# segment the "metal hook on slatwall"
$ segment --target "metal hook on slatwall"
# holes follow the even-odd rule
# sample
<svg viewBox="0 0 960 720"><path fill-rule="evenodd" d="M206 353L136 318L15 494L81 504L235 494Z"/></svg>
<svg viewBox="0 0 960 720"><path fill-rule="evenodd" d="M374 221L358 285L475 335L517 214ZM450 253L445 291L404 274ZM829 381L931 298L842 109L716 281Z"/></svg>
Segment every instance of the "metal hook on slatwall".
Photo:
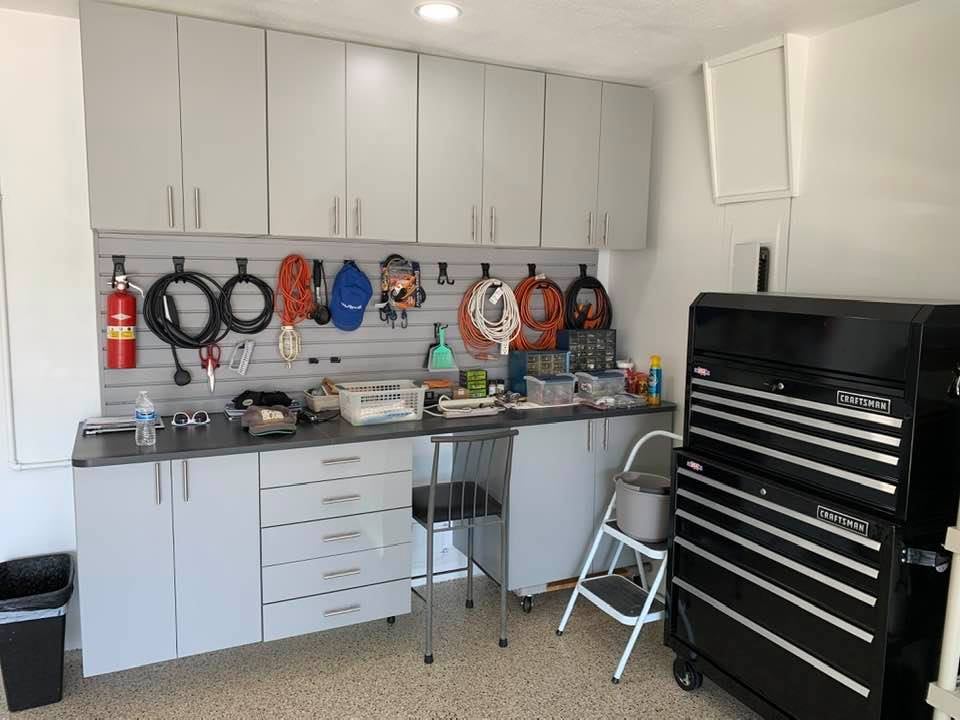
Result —
<svg viewBox="0 0 960 720"><path fill-rule="evenodd" d="M438 262L439 269L439 273L437 281L437 285L445 285L443 284L452 285L456 282L448 277L448 262Z"/></svg>
<svg viewBox="0 0 960 720"><path fill-rule="evenodd" d="M532 278L536 276L536 263L527 263L528 271L528 277Z"/></svg>
<svg viewBox="0 0 960 720"><path fill-rule="evenodd" d="M482 279L490 279L490 263L481 263L482 273Z"/></svg>

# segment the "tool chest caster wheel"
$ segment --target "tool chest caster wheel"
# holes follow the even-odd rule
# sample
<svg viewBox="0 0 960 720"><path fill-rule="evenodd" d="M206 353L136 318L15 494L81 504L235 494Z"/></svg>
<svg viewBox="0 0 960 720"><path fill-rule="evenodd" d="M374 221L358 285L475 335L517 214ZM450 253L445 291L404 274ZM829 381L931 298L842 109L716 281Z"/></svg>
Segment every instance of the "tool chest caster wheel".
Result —
<svg viewBox="0 0 960 720"><path fill-rule="evenodd" d="M673 661L673 671L674 677L679 687L683 690L689 692L695 691L702 685L703 679L702 673L699 672L689 660L685 660L678 657Z"/></svg>
<svg viewBox="0 0 960 720"><path fill-rule="evenodd" d="M391 625L392 625L396 623L396 617L394 616L390 616L386 618L386 622Z"/></svg>
<svg viewBox="0 0 960 720"><path fill-rule="evenodd" d="M521 601L521 607L523 612L527 614L531 613L533 608L533 597L528 595L523 597Z"/></svg>
<svg viewBox="0 0 960 720"><path fill-rule="evenodd" d="M563 630L557 629L555 632L557 636L562 636L564 631Z"/></svg>
<svg viewBox="0 0 960 720"><path fill-rule="evenodd" d="M614 684L616 685L620 683L620 678L613 676L611 679L612 684Z"/></svg>

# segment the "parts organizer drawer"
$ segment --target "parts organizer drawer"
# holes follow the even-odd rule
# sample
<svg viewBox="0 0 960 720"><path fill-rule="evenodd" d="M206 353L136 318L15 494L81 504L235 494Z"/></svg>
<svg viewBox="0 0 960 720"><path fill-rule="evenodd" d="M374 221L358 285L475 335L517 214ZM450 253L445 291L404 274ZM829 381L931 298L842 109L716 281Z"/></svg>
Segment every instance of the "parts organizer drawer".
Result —
<svg viewBox="0 0 960 720"><path fill-rule="evenodd" d="M269 603L382 583L402 579L407 580L411 577L410 543L299 562L271 566L263 569L263 603Z"/></svg>
<svg viewBox="0 0 960 720"><path fill-rule="evenodd" d="M307 483L299 485L261 490L261 528L378 511L410 506L411 500L411 472L405 472Z"/></svg>
<svg viewBox="0 0 960 720"><path fill-rule="evenodd" d="M263 607L264 640L267 641L336 628L382 618L410 613L411 591L409 578L387 583L269 604Z"/></svg>
<svg viewBox="0 0 960 720"><path fill-rule="evenodd" d="M293 485L307 481L318 481L383 473L412 471L412 439L401 439L265 452L260 454L260 487L267 488Z"/></svg>
<svg viewBox="0 0 960 720"><path fill-rule="evenodd" d="M266 566L330 556L411 542L411 511L409 506L393 510L269 528L261 530L262 565Z"/></svg>

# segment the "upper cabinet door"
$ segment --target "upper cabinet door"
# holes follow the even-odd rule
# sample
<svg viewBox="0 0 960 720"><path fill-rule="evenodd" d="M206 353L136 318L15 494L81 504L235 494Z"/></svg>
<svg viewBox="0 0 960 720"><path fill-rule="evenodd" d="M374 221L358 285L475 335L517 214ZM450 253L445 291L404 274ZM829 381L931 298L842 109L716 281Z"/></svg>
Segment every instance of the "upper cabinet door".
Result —
<svg viewBox="0 0 960 720"><path fill-rule="evenodd" d="M186 230L212 233L265 234L267 230L266 110L264 30L192 18L178 17L179 37L183 180L185 192Z"/></svg>
<svg viewBox="0 0 960 720"><path fill-rule="evenodd" d="M544 73L489 65L485 69L483 193L484 208L482 242L505 246L540 246L541 193L543 162Z"/></svg>
<svg viewBox="0 0 960 720"><path fill-rule="evenodd" d="M601 114L601 82L554 75L548 75L546 79L543 180L542 247L580 248L597 246L598 238L596 234L596 210Z"/></svg>
<svg viewBox="0 0 960 720"><path fill-rule="evenodd" d="M650 157L652 137L653 105L652 93L648 89L603 82L602 94L600 156L598 199L598 231L600 246L615 249L643 249L646 244L647 216L649 193Z"/></svg>
<svg viewBox="0 0 960 720"><path fill-rule="evenodd" d="M348 203L345 223L348 237L406 242L416 242L416 170L418 57L414 53L350 44L346 44L347 182Z"/></svg>
<svg viewBox="0 0 960 720"><path fill-rule="evenodd" d="M177 21L175 16L109 4L85 1L80 3L82 51L91 226L97 229L112 230L183 231L180 134L180 112L177 66Z"/></svg>
<svg viewBox="0 0 960 720"><path fill-rule="evenodd" d="M270 232L274 235L315 237L345 237L346 188L345 91L345 43L267 30L267 86Z"/></svg>
<svg viewBox="0 0 960 720"><path fill-rule="evenodd" d="M418 232L420 243L449 244L471 244L480 242L480 218L482 202L484 76L484 64L422 55L420 59L419 92Z"/></svg>

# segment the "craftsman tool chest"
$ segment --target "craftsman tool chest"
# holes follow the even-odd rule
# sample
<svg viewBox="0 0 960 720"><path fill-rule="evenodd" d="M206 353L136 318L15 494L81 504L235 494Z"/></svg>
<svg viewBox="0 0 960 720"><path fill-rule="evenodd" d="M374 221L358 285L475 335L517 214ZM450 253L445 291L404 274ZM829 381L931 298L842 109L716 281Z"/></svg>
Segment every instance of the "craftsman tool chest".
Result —
<svg viewBox="0 0 960 720"><path fill-rule="evenodd" d="M691 307L688 343L684 446L674 454L667 641L692 673L704 673L766 717L805 720L930 718L924 690L935 673L946 598L946 554L938 551L946 528L956 515L959 483L955 448L960 426L957 367L960 356L960 306L761 295L702 294Z"/></svg>

